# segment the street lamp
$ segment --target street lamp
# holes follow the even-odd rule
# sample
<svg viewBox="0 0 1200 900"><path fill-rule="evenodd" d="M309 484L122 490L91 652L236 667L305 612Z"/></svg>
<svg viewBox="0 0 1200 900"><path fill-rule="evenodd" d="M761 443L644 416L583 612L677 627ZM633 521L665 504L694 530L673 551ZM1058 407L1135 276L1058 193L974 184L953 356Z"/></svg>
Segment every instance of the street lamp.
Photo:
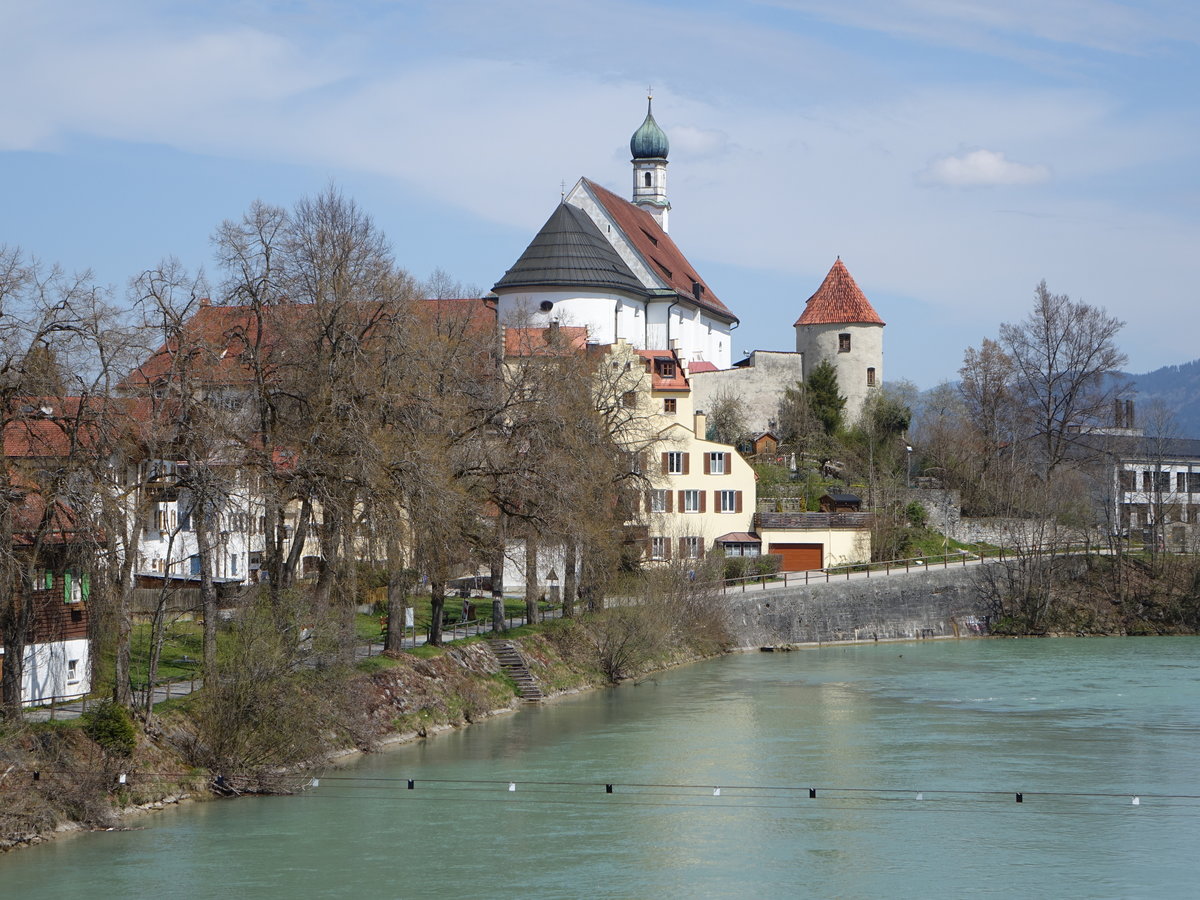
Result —
<svg viewBox="0 0 1200 900"><path fill-rule="evenodd" d="M550 597L551 604L556 605L560 602L559 579L556 572L552 567L547 576L547 581L549 585Z"/></svg>
<svg viewBox="0 0 1200 900"><path fill-rule="evenodd" d="M911 476L912 460L913 447L910 445L906 445L907 460L907 464L906 487L911 488L912 484Z"/></svg>

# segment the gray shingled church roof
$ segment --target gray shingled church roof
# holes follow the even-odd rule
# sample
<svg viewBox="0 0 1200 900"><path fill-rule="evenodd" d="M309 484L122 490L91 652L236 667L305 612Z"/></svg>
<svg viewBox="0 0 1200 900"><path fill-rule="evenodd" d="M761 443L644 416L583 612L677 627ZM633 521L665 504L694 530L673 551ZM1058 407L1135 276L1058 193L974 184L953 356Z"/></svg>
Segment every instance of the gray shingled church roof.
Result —
<svg viewBox="0 0 1200 900"><path fill-rule="evenodd" d="M583 287L632 293L638 296L648 296L647 290L586 213L562 201L516 262L494 286L493 290L533 287Z"/></svg>

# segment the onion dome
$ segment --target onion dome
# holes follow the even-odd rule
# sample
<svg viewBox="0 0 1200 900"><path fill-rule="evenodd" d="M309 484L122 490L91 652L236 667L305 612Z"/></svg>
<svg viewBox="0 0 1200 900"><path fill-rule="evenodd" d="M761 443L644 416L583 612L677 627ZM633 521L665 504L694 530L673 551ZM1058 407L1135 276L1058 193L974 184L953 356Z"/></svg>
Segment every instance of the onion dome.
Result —
<svg viewBox="0 0 1200 900"><path fill-rule="evenodd" d="M669 143L666 135L656 122L651 111L652 99L648 97L648 107L646 117L642 124L634 133L630 141L630 148L633 159L665 159L669 151Z"/></svg>

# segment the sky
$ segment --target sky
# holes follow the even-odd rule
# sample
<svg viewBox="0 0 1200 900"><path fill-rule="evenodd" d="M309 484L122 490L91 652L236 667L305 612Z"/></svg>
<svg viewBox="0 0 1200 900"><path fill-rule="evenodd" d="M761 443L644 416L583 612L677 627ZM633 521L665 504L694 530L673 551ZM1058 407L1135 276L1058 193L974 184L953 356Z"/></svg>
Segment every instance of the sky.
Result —
<svg viewBox="0 0 1200 900"><path fill-rule="evenodd" d="M628 197L632 182L628 145L653 87L655 117L670 139L671 236L739 320L734 351L795 349L792 324L839 254L887 324L884 376L928 387L956 377L964 350L1028 314L1037 283L1104 309L1127 323L1119 340L1135 373L1200 357L1200 5L1183 0L423 0L209 0L201 5L134 0L9 2L0 12L0 242L71 271L87 270L120 301L131 277L171 256L216 282L210 237L223 220L239 218L256 199L287 207L333 183L369 213L390 238L398 263L421 279L438 269L486 291L518 257L570 185L584 175Z"/></svg>

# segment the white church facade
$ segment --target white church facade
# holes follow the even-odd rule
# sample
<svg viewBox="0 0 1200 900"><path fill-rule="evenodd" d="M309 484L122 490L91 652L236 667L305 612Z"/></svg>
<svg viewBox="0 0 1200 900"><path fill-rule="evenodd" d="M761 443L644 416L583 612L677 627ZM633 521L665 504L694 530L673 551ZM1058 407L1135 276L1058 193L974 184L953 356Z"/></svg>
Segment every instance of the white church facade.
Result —
<svg viewBox="0 0 1200 900"><path fill-rule="evenodd" d="M634 181L633 199L629 202L585 177L578 180L517 261L493 287L500 324L520 323L524 327L544 327L554 323L588 328L588 342L603 345L623 340L638 350L675 350L687 363L706 362L722 370L732 363L731 332L739 320L711 289L667 233L670 205L666 195L667 139L648 108L646 119L630 141Z"/></svg>

